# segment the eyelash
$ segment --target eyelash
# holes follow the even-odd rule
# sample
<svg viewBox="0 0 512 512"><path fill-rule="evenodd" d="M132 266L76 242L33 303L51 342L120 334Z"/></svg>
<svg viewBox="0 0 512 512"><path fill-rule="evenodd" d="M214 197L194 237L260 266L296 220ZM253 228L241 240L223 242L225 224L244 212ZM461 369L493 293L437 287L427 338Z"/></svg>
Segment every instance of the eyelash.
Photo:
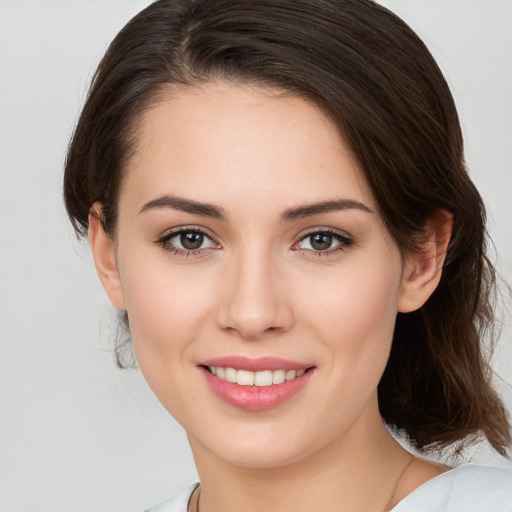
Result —
<svg viewBox="0 0 512 512"><path fill-rule="evenodd" d="M174 255L180 257L198 257L202 256L210 249L220 249L220 244L215 241L214 237L203 229L194 226L188 227L181 227L171 231L155 241L155 243ZM303 252L315 257L329 256L340 251L344 251L354 244L354 240L345 234L330 228L320 228L308 232L299 238L300 239L292 245L292 250ZM169 241L174 238L184 234L196 234L202 236L213 244L208 247L190 250L178 248ZM298 244L318 234L327 235L339 242L335 247L324 250L305 249L298 247Z"/></svg>
<svg viewBox="0 0 512 512"><path fill-rule="evenodd" d="M317 257L323 257L332 255L340 251L344 251L354 244L354 240L346 234L331 228L318 228L303 235L292 247L293 250L307 252L310 256ZM325 250L303 249L297 247L298 244L305 240L318 234L327 235L340 243L334 247Z"/></svg>
<svg viewBox="0 0 512 512"><path fill-rule="evenodd" d="M203 229L195 226L175 228L154 242L160 246L165 250L176 256L183 257L199 257L201 256L210 249L216 249L220 248L220 244L214 240L214 237ZM185 234L193 234L202 235L205 239L209 239L212 245L205 248L192 250L182 249L177 247L169 241L176 237Z"/></svg>

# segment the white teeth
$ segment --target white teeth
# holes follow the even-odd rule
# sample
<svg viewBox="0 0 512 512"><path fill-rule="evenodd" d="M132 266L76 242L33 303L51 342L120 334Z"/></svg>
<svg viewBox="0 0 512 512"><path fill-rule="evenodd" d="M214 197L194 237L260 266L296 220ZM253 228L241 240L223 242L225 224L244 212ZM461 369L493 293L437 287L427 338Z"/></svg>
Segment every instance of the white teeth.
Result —
<svg viewBox="0 0 512 512"><path fill-rule="evenodd" d="M250 386L254 385L255 376L254 372L247 371L243 370L239 370L238 369L236 382L240 385Z"/></svg>
<svg viewBox="0 0 512 512"><path fill-rule="evenodd" d="M272 385L272 371L260 371L255 373L254 383L257 387L258 386L264 387Z"/></svg>
<svg viewBox="0 0 512 512"><path fill-rule="evenodd" d="M267 387L276 384L280 384L286 381L289 381L301 376L305 373L306 369L294 370L276 370L272 371L268 370L253 372L245 370L237 370L233 368L228 368L209 366L208 369L214 375L223 380L243 386L252 386Z"/></svg>
<svg viewBox="0 0 512 512"><path fill-rule="evenodd" d="M275 370L272 374L272 383L275 384L279 384L284 382L285 380L285 370Z"/></svg>
<svg viewBox="0 0 512 512"><path fill-rule="evenodd" d="M292 380L296 378L297 376L297 371L295 370L288 370L285 375L286 382L287 381Z"/></svg>
<svg viewBox="0 0 512 512"><path fill-rule="evenodd" d="M232 383L236 383L237 381L237 371L233 368L226 368L225 373L225 380Z"/></svg>

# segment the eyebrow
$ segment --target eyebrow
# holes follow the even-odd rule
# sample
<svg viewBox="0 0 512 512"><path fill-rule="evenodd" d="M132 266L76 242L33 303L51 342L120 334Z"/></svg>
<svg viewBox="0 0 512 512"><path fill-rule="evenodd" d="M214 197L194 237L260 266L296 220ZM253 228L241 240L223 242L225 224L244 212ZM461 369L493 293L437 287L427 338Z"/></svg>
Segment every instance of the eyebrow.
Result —
<svg viewBox="0 0 512 512"><path fill-rule="evenodd" d="M173 195L163 195L143 205L139 213L162 208L171 208L188 213L212 218L224 221L228 219L226 211L221 207L208 203L200 202ZM280 217L282 221L287 222L320 214L325 213L355 209L368 213L374 213L369 207L362 203L354 200L346 199L337 199L302 205L285 210Z"/></svg>
<svg viewBox="0 0 512 512"><path fill-rule="evenodd" d="M354 200L346 199L339 199L335 200L330 200L296 207L285 210L282 215L282 221L291 221L319 214L339 211L356 209L368 213L374 213L369 207L362 203Z"/></svg>
<svg viewBox="0 0 512 512"><path fill-rule="evenodd" d="M224 209L218 206L212 204L200 202L173 195L164 195L148 202L141 209L139 213L142 213L151 210L163 208L172 208L181 211L201 216L209 217L220 220L227 220L227 215Z"/></svg>

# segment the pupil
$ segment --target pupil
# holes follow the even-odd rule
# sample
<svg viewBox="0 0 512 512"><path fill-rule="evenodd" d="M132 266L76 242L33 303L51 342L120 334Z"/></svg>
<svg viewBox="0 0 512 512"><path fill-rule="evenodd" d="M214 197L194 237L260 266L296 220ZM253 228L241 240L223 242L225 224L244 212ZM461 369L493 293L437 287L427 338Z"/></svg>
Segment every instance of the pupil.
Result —
<svg viewBox="0 0 512 512"><path fill-rule="evenodd" d="M324 250L329 249L332 244L332 235L327 234L323 233L318 233L313 235L311 241L311 246L316 250Z"/></svg>
<svg viewBox="0 0 512 512"><path fill-rule="evenodd" d="M182 233L180 237L180 241L183 247L188 250L192 250L200 248L203 243L204 239L203 235L199 233L189 232L186 233Z"/></svg>

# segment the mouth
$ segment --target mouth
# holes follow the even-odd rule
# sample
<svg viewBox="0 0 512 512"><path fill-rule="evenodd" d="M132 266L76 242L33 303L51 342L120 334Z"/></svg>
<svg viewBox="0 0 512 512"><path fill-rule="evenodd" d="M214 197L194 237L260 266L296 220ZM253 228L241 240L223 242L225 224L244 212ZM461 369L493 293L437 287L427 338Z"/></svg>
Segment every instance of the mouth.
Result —
<svg viewBox="0 0 512 512"><path fill-rule="evenodd" d="M255 371L256 372L228 367L214 366L202 366L214 376L224 381L237 384L240 386L248 386L267 387L294 380L303 375L313 367L294 370L284 369Z"/></svg>
<svg viewBox="0 0 512 512"><path fill-rule="evenodd" d="M224 358L205 362L199 366L210 390L219 398L231 406L248 411L261 411L271 409L287 402L307 386L315 372L317 366L310 366L291 361L269 358L254 360L243 358Z"/></svg>

